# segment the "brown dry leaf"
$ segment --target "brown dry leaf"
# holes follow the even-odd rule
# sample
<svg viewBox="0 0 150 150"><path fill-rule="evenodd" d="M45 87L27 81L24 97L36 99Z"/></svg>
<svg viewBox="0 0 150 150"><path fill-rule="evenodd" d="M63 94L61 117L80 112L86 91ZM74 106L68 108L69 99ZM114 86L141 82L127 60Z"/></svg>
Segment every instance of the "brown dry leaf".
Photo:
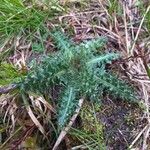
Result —
<svg viewBox="0 0 150 150"><path fill-rule="evenodd" d="M33 113L30 107L31 106L26 106L27 111L30 117L34 123L36 125L43 135L45 135L45 131L43 127L42 126Z"/></svg>
<svg viewBox="0 0 150 150"><path fill-rule="evenodd" d="M56 113L56 111L52 106L52 105L47 102L43 97L39 97L36 99L40 101L40 102L44 104L44 106L45 106L50 110L55 113Z"/></svg>
<svg viewBox="0 0 150 150"><path fill-rule="evenodd" d="M29 96L33 105L34 107L34 105L40 109L41 109L42 112L41 102L43 104L45 108L50 110L51 112L56 113L56 111L51 104L47 102L43 96L39 96L32 93L31 92Z"/></svg>

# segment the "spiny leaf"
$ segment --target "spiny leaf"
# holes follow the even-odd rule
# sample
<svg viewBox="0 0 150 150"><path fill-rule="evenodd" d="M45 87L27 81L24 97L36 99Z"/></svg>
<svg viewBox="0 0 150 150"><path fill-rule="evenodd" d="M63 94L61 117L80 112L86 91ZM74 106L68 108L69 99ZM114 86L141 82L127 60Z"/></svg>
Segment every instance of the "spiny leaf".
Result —
<svg viewBox="0 0 150 150"><path fill-rule="evenodd" d="M76 107L76 104L75 97L76 99L75 95L76 97L75 89L72 87L68 87L63 93L62 97L60 99L61 102L60 103L58 118L58 124L60 127L60 128L64 126L68 120L73 111L74 111Z"/></svg>
<svg viewBox="0 0 150 150"><path fill-rule="evenodd" d="M109 93L113 95L114 96L120 97L120 98L128 100L135 102L136 101L135 94L135 93L132 87L130 87L124 82L118 79L115 75L111 75L110 73L105 73L105 74L97 79L100 84L101 82L101 85L102 87L107 89L107 93Z"/></svg>
<svg viewBox="0 0 150 150"><path fill-rule="evenodd" d="M87 65L89 65L97 63L110 63L111 61L116 59L119 58L119 55L114 53L109 53L104 55L103 55L93 58L87 62Z"/></svg>
<svg viewBox="0 0 150 150"><path fill-rule="evenodd" d="M93 51L94 52L95 51L96 52L98 48L101 48L106 44L107 40L105 37L99 37L99 38L92 40L88 41L84 41L86 42L80 44L80 46L83 46L86 50L87 51Z"/></svg>
<svg viewBox="0 0 150 150"><path fill-rule="evenodd" d="M69 50L72 46L74 46L73 42L70 41L68 37L63 35L60 31L56 31L56 30L57 29L53 30L54 31L50 33L50 34L54 41L56 45L55 46L60 50L65 51Z"/></svg>

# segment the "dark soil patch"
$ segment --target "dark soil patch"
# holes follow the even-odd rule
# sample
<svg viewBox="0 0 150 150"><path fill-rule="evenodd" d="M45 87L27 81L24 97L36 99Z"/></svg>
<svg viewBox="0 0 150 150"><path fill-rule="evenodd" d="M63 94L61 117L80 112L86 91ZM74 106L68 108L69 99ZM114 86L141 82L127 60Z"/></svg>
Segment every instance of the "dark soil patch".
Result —
<svg viewBox="0 0 150 150"><path fill-rule="evenodd" d="M108 150L126 150L142 128L143 128L146 122L146 120L141 120L141 117L142 113L140 109L134 105L125 103L120 100L116 101L113 101L109 99L106 99L102 101L102 105L101 110L98 114L98 117L102 123L105 127L104 135L107 147Z"/></svg>

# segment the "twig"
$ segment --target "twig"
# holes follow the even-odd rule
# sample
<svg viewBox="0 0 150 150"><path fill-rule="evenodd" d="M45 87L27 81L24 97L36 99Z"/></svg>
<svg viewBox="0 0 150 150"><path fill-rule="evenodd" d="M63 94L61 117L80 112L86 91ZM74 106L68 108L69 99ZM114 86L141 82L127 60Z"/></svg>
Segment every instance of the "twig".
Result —
<svg viewBox="0 0 150 150"><path fill-rule="evenodd" d="M140 24L136 35L132 46L130 52L131 55L133 55L133 51L137 40L141 29L146 16L150 9L150 5L149 5L142 19Z"/></svg>
<svg viewBox="0 0 150 150"><path fill-rule="evenodd" d="M148 126L147 124L137 136L134 140L129 147L130 150L133 146L138 140L148 127Z"/></svg>
<svg viewBox="0 0 150 150"><path fill-rule="evenodd" d="M129 54L129 44L130 46L129 41L129 37L127 27L127 23L126 12L126 8L125 7L127 6L123 6L124 14L123 12L124 16L123 19L124 17L124 22L125 32L125 36L126 44L127 54Z"/></svg>
<svg viewBox="0 0 150 150"><path fill-rule="evenodd" d="M14 90L15 88L16 90L17 85L13 84L11 84L11 85L3 87L0 87L0 96L2 94L6 94Z"/></svg>

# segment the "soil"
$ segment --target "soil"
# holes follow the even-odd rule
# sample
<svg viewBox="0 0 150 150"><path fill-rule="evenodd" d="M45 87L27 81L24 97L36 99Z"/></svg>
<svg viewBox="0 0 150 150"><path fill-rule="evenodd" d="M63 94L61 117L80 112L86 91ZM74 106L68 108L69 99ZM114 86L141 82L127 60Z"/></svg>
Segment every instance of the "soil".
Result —
<svg viewBox="0 0 150 150"><path fill-rule="evenodd" d="M101 110L98 114L99 119L102 124L103 124L105 128L104 131L104 135L107 147L108 150L126 150L142 128L143 128L146 123L146 121L145 119L141 119L142 113L143 112L139 109L140 108L134 105L136 104L130 104L126 103L121 100L117 100L113 101L109 99L105 99L102 101L102 105Z"/></svg>

